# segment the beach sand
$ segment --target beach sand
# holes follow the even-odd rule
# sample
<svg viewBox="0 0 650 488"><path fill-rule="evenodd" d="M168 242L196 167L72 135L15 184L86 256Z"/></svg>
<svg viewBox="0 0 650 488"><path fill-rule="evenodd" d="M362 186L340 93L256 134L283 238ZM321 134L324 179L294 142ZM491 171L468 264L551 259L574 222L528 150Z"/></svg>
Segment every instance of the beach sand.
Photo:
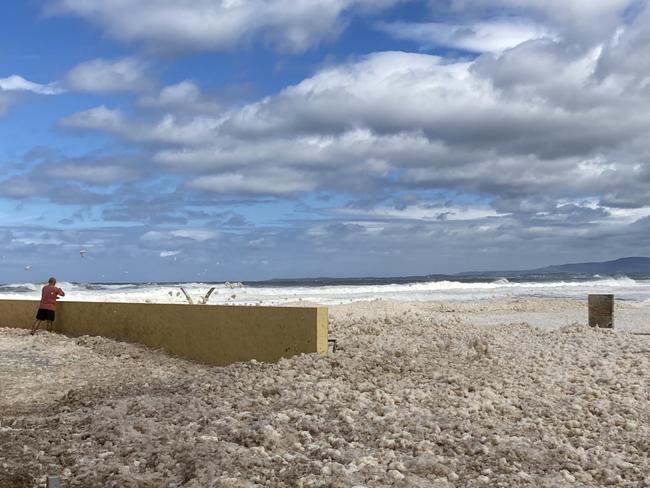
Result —
<svg viewBox="0 0 650 488"><path fill-rule="evenodd" d="M0 329L0 488L44 487L45 474L59 474L65 488L80 487L421 487L523 487L650 486L650 336L632 335L628 331L650 331L650 305L639 303L617 303L615 330L587 328L585 300L511 299L460 303L371 301L330 307L330 337L337 339L339 350L326 356L305 355L270 364L250 362L219 368L186 361L146 348L102 338L73 338L42 332L33 337L26 330Z"/></svg>

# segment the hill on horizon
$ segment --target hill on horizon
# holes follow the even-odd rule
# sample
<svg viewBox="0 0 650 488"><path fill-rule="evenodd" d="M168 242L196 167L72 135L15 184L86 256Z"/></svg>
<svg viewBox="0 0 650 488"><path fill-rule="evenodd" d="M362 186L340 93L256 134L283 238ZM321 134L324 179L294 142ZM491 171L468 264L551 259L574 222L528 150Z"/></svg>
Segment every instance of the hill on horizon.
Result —
<svg viewBox="0 0 650 488"><path fill-rule="evenodd" d="M352 285L379 285L386 284L387 280L397 283L427 282L436 279L442 280L457 277L463 278L480 277L522 277L536 275L585 275L590 276L598 274L603 275L650 275L650 257L625 257L614 260L602 262L595 262L573 263L558 265L551 265L539 268L522 270L506 270L470 271L451 274L437 274L398 276L327 277L287 278L281 278L259 281L247 281L245 284L290 286L299 283L304 286Z"/></svg>
<svg viewBox="0 0 650 488"><path fill-rule="evenodd" d="M650 257L624 257L613 260L601 262L593 262L573 263L558 265L552 265L539 268L524 270L497 271L477 272L468 272L458 273L458 275L469 275L474 274L493 275L497 275L501 276L505 275L516 276L536 274L604 274L608 275L627 274L650 274Z"/></svg>

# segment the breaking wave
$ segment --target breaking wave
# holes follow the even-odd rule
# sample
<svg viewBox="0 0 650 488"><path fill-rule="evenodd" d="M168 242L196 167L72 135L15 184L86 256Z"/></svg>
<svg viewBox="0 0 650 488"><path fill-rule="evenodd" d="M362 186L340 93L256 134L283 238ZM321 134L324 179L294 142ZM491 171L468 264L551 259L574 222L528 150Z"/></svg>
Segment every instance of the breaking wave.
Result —
<svg viewBox="0 0 650 488"><path fill-rule="evenodd" d="M514 297L536 297L583 298L590 293L615 293L618 298L632 300L650 300L650 279L633 279L626 276L591 279L566 278L562 280L536 280L515 282L502 277L492 281L459 281L452 279L405 283L391 283L389 278L383 283L359 284L350 284L348 279L344 284L336 284L336 279L329 280L327 285L316 286L312 283L295 282L280 285L274 282L257 282L234 287L231 283L124 283L114 284L61 282L57 284L67 292L65 300L90 301L175 303L187 303L185 296L179 288L183 286L195 302L200 302L209 289L214 287L215 291L210 297L209 304L232 304L273 305L304 301L323 304L347 303L355 301L381 299L422 301L441 300L459 301ZM41 284L29 283L0 285L0 298L38 299Z"/></svg>

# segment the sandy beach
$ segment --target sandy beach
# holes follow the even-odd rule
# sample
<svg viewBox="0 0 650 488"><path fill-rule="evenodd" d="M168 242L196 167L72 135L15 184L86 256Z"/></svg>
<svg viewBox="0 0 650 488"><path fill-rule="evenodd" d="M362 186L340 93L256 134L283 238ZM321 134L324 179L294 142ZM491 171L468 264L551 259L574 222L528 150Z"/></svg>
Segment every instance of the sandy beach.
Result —
<svg viewBox="0 0 650 488"><path fill-rule="evenodd" d="M59 474L65 488L80 487L481 487L543 487L650 486L650 336L632 335L632 331L650 331L650 306L639 302L617 302L615 330L586 327L586 301L564 299L507 299L460 303L370 301L330 307L330 337L337 339L339 350L326 356L305 355L270 364L251 362L216 368L176 358L154 350L97 337L73 338L42 332L31 338L26 330L0 328L0 487L22 488L44 486L45 474Z"/></svg>

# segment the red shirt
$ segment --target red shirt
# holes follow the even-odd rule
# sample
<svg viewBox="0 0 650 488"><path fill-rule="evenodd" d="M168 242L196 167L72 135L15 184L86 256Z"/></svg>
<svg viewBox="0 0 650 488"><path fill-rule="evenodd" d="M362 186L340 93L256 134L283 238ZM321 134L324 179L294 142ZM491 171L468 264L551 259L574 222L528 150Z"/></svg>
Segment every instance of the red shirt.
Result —
<svg viewBox="0 0 650 488"><path fill-rule="evenodd" d="M56 307L56 301L59 296L64 296L65 294L61 289L53 285L47 285L42 288L42 296L39 308L54 311Z"/></svg>

